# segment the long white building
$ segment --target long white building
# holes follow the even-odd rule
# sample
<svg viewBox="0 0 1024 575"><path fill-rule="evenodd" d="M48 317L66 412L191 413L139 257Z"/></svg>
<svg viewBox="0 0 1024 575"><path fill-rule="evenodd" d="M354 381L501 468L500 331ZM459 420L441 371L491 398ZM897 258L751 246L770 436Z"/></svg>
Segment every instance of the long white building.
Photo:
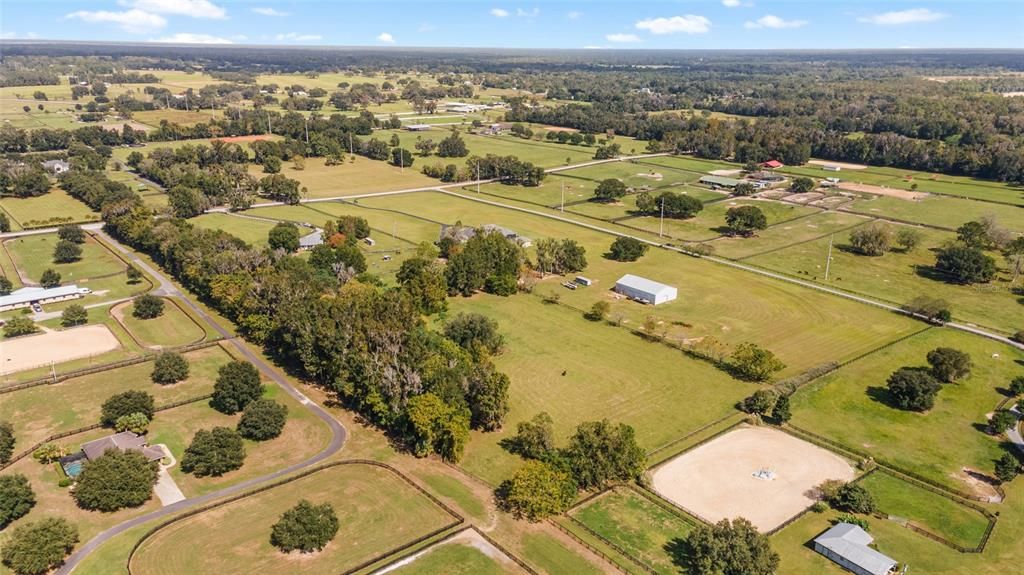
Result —
<svg viewBox="0 0 1024 575"><path fill-rule="evenodd" d="M630 274L626 274L616 282L615 291L632 299L653 305L657 305L677 299L677 288L651 280Z"/></svg>
<svg viewBox="0 0 1024 575"><path fill-rule="evenodd" d="M34 304L45 304L80 298L88 292L87 288L80 288L74 284L52 288L32 287L26 287L13 291L10 295L0 296L0 312L29 307Z"/></svg>

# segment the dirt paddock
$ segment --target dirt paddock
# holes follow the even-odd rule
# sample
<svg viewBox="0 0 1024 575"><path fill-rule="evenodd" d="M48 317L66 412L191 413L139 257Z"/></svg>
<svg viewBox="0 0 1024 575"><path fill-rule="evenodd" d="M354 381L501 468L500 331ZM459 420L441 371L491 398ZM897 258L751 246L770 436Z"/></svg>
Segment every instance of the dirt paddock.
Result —
<svg viewBox="0 0 1024 575"><path fill-rule="evenodd" d="M778 430L766 427L741 427L683 454L658 467L653 473L652 486L657 493L707 521L716 522L725 518L745 517L762 532L770 531L814 503L813 493L816 486L829 479L853 480L855 472L849 463L831 452ZM774 479L761 479L753 475L763 469L774 471Z"/></svg>
<svg viewBox="0 0 1024 575"><path fill-rule="evenodd" d="M41 334L26 336L0 342L0 373L12 373L51 364L55 364L100 354L116 349L120 346L120 342L106 325L90 325L59 331L49 331Z"/></svg>
<svg viewBox="0 0 1024 575"><path fill-rule="evenodd" d="M375 571L370 575L382 575L397 570L410 564L440 547L447 545L464 545L476 549L502 566L507 573L524 573L523 569L518 566L511 558L484 538L475 528L470 527L461 531L410 556L395 562Z"/></svg>
<svg viewBox="0 0 1024 575"><path fill-rule="evenodd" d="M929 194L922 192L918 192L880 186L842 181L837 187L843 190L892 197L909 201L916 201L925 198Z"/></svg>

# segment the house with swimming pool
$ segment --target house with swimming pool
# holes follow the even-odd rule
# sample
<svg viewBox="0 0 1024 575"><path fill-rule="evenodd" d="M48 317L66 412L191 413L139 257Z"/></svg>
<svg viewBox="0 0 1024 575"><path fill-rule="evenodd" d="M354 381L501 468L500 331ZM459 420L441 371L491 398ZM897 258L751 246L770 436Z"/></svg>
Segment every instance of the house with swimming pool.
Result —
<svg viewBox="0 0 1024 575"><path fill-rule="evenodd" d="M64 457L59 460L66 474L73 479L79 475L85 462L94 460L100 457L109 450L117 450L123 452L131 450L141 452L150 461L158 461L166 455L162 447L148 446L145 437L129 431L125 431L87 442L83 444L81 450L77 453Z"/></svg>

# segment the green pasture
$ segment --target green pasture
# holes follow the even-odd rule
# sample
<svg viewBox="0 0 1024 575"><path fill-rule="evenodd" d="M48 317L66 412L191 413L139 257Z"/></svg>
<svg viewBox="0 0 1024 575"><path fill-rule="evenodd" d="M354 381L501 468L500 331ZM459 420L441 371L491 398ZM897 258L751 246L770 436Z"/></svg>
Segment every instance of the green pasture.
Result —
<svg viewBox="0 0 1024 575"><path fill-rule="evenodd" d="M538 567L551 574L569 573L581 575L593 575L606 572L572 550L567 548L566 544L545 533L539 531L522 535L522 557L529 563Z"/></svg>
<svg viewBox="0 0 1024 575"><path fill-rule="evenodd" d="M446 524L451 518L430 501L388 470L366 465L346 465L326 469L250 497L233 502L174 523L158 531L137 550L132 562L132 572L141 575L192 573L294 573L297 561L316 572L339 572L349 569ZM284 554L269 544L271 528L283 512L297 504L302 498L317 503L331 503L338 517L340 528L333 542L321 552L307 557Z"/></svg>
<svg viewBox="0 0 1024 575"><path fill-rule="evenodd" d="M988 519L981 513L940 495L922 488L883 472L876 472L862 479L859 483L872 494L879 511L892 517L910 521L918 526L966 548L973 548L980 544L988 525Z"/></svg>
<svg viewBox="0 0 1024 575"><path fill-rule="evenodd" d="M133 112L131 117L133 121L155 127L159 127L163 120L183 126L189 127L201 123L208 123L213 119L217 119L223 117L223 110L188 110L166 109Z"/></svg>
<svg viewBox="0 0 1024 575"><path fill-rule="evenodd" d="M191 223L201 228L225 231L245 241L251 245L259 247L267 245L269 231L277 224L270 222L246 218L224 213L207 213L191 219ZM300 237L311 232L310 228L299 226Z"/></svg>
<svg viewBox="0 0 1024 575"><path fill-rule="evenodd" d="M788 366L780 376L786 377L827 362L852 358L919 328L919 323L870 306L653 247L642 259L631 263L615 262L603 257L614 239L612 235L540 216L438 193L419 193L410 195L361 198L360 205L400 210L432 219L452 221L457 216L465 225L499 224L535 240L542 238L573 238L587 250L588 267L582 273L596 282L592 287L570 291L560 286L561 278L552 277L538 283L534 289L538 294L559 294L561 301L584 311L600 299L611 304L610 318L637 329L651 315L669 340L689 340L710 336L731 346L749 340L773 350ZM680 294L677 300L654 307L618 298L610 291L616 280L627 272L675 286ZM531 206L523 208L558 215L557 211ZM532 247L526 253L532 257Z"/></svg>
<svg viewBox="0 0 1024 575"><path fill-rule="evenodd" d="M722 237L708 244L714 248L715 255L736 259L744 259L778 250L786 251L787 246L794 246L815 240L854 226L861 225L868 220L859 216L838 212L822 212L793 221L780 223L758 232L752 237Z"/></svg>
<svg viewBox="0 0 1024 575"><path fill-rule="evenodd" d="M1009 346L962 332L939 328L933 328L848 365L801 390L792 398L793 424L874 456L878 459L924 476L933 481L968 492L973 488L962 470L966 468L986 474L992 474L993 463L1002 453L999 439L985 433L986 417L1003 397L1000 390L1005 389L1013 377L1020 375L1024 353ZM926 354L937 347L951 347L967 352L975 363L971 375L956 384L944 384L932 409L925 413L905 411L890 406L886 382L890 374L901 367L927 367Z"/></svg>
<svg viewBox="0 0 1024 575"><path fill-rule="evenodd" d="M948 301L956 318L1012 333L1022 325L1021 315L1024 311L1011 289L1009 272L1005 270L1005 260L997 253L992 254L1001 270L996 280L987 284L962 285L949 282L934 270L937 248L956 238L954 233L922 228L917 230L922 236L921 245L909 252L893 251L880 256L865 256L852 251L849 242L850 230L840 230L834 235L828 281L824 275L831 237L822 237L749 258L746 262L833 287L852 291L901 305L918 295L925 294ZM829 213L819 217L850 218L838 213ZM806 222L810 218L793 223Z"/></svg>
<svg viewBox="0 0 1024 575"><path fill-rule="evenodd" d="M25 236L4 241L4 246L10 255L14 263L21 272L33 281L38 282L45 270L52 269L60 273L62 283L66 284L88 279L117 274L125 270L125 264L105 247L87 235L85 243L81 244L82 256L78 261L67 263L54 263L53 258L54 248L59 239L56 233L49 234Z"/></svg>
<svg viewBox="0 0 1024 575"><path fill-rule="evenodd" d="M164 311L159 317L151 319L140 319L133 316L134 304L130 302L116 308L112 313L119 314L122 322L142 345L150 347L174 347L199 342L207 336L205 330L188 314L171 301L165 300Z"/></svg>
<svg viewBox="0 0 1024 575"><path fill-rule="evenodd" d="M753 391L753 385L737 381L712 366L659 344L646 341L622 329L585 320L580 314L562 306L546 304L531 296L521 295L507 298L483 295L451 301L449 313L476 312L496 319L506 340L505 351L494 361L511 378L510 411L500 432L474 433L460 465L495 484L508 477L519 462L499 445L500 441L515 434L516 424L546 410L553 417L557 439L562 446L579 422L606 418L634 426L638 442L646 451L656 448L732 411L735 402ZM687 408L699 404L700 410Z"/></svg>
<svg viewBox="0 0 1024 575"><path fill-rule="evenodd" d="M728 232L726 224L726 214L730 208L751 205L760 209L766 217L769 227L794 220L793 225L798 225L799 218L821 212L819 208L761 200L735 198L707 204L701 212L689 219L660 218L656 216L644 216L626 219L619 223L645 230L657 234L663 228L666 237L687 241L700 241L716 238Z"/></svg>
<svg viewBox="0 0 1024 575"><path fill-rule="evenodd" d="M306 198L320 198L355 195L365 193L435 186L441 183L437 180L423 175L416 166L403 169L383 161L372 160L361 156L356 156L354 161L347 160L340 165L327 166L323 158L307 158L305 170L296 170L289 161L284 163L281 173L300 182L300 186L308 188ZM249 173L258 178L266 177L261 166L249 165Z"/></svg>
<svg viewBox="0 0 1024 575"><path fill-rule="evenodd" d="M7 212L12 220L12 229L16 230L28 226L54 225L71 222L76 223L98 221L101 216L83 203L71 197L64 191L58 188L54 188L44 195L30 198L24 198L4 197L0 198L0 208Z"/></svg>
<svg viewBox="0 0 1024 575"><path fill-rule="evenodd" d="M445 542L429 549L421 555L415 556L414 560L389 571L396 575L433 575L439 573L444 573L448 575L497 575L521 573L520 569L509 561L507 565L498 560L489 556L471 544L458 542Z"/></svg>
<svg viewBox="0 0 1024 575"><path fill-rule="evenodd" d="M545 168L561 166L568 164L580 163L592 160L596 147L577 146L525 139L511 136L486 136L473 134L464 129L459 131L471 155L484 156L488 154L503 156L513 155L522 161L526 161ZM440 126L438 128L424 132L412 132L404 130L383 130L375 133L375 137L388 142L393 134L399 135L402 146L408 149L416 155L416 163L420 165L438 163L446 164L453 163L461 167L465 164L466 158L444 158L433 155L426 157L420 157L414 145L419 138L432 140L437 144L451 133L450 127Z"/></svg>
<svg viewBox="0 0 1024 575"><path fill-rule="evenodd" d="M572 516L594 532L615 544L631 556L658 573L674 575L689 567L682 556L683 541L692 528L691 524L684 521L676 514L638 494L630 488L617 488L572 511Z"/></svg>
<svg viewBox="0 0 1024 575"><path fill-rule="evenodd" d="M969 221L977 220L985 216L994 216L999 224L1015 232L1024 232L1024 208L957 198L931 196L915 201L905 200L891 197L873 196L859 199L844 207L844 210L879 217L894 218L911 222L954 229Z"/></svg>

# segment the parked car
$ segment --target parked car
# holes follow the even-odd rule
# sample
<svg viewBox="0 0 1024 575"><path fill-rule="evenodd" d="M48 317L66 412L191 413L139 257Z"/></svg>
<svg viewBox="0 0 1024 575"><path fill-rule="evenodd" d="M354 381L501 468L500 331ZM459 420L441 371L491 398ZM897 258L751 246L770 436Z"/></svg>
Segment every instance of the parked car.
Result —
<svg viewBox="0 0 1024 575"><path fill-rule="evenodd" d="M42 307L37 303L33 303L31 307L36 313L42 313L43 311Z"/></svg>

